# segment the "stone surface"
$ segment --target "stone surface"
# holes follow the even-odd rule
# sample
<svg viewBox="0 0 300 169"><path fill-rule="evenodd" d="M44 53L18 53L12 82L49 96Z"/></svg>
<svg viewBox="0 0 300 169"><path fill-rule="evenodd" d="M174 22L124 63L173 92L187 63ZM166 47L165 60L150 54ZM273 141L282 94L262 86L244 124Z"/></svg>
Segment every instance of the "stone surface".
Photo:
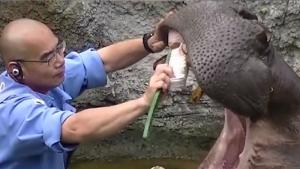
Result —
<svg viewBox="0 0 300 169"><path fill-rule="evenodd" d="M124 39L138 37L153 29L154 25L166 12L175 7L179 7L186 3L193 3L193 0L181 1L118 1L86 0L38 1L2 0L0 4L0 31L6 23L17 18L26 17L39 20L47 24L60 38L64 38L68 45L68 51L82 51L90 47L99 48ZM171 93L160 105L156 113L151 134L149 140L142 140L142 131L146 116L142 117L136 122L121 133L108 139L82 145L75 154L78 159L92 159L96 158L109 159L122 157L139 158L164 157L198 158L202 151L206 151L220 132L223 120L222 107L205 96L197 104L193 104L188 101L194 81L193 75L190 71L187 83L187 88L182 91ZM273 40L276 47L296 72L300 74L300 14L300 0L242 0L250 9L255 11L266 25L273 33ZM167 51L157 54L152 54L133 66L113 73L109 75L110 83L105 87L86 91L83 95L74 101L74 105L79 109L117 104L140 96L144 90L152 73L152 63Z"/></svg>

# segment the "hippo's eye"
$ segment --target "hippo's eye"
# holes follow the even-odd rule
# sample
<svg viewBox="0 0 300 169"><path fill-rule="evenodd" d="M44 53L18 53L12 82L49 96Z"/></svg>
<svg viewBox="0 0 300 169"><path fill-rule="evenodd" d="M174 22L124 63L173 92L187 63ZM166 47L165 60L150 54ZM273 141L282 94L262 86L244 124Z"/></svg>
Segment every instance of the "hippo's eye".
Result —
<svg viewBox="0 0 300 169"><path fill-rule="evenodd" d="M252 20L258 20L258 17L257 16L246 9L242 8L244 9L235 10L239 15L240 16L245 19Z"/></svg>
<svg viewBox="0 0 300 169"><path fill-rule="evenodd" d="M258 20L257 16L254 14L245 9L243 9L239 11L239 14L242 18L250 20Z"/></svg>

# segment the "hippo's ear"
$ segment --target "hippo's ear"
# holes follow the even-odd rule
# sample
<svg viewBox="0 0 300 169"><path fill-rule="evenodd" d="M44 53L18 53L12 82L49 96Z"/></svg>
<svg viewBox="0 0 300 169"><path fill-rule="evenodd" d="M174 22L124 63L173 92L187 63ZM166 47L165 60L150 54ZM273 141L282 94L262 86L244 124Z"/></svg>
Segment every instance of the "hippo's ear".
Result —
<svg viewBox="0 0 300 169"><path fill-rule="evenodd" d="M270 52L272 52L272 48L271 41L272 34L268 29L261 25L260 25L262 29L260 32L255 35L255 41L253 41L254 43L253 42L252 46L257 53L259 54L259 58L267 65L269 65L271 57Z"/></svg>
<svg viewBox="0 0 300 169"><path fill-rule="evenodd" d="M256 43L255 43L254 47L258 53L262 53L266 50L269 45L269 41L270 43L268 35L265 31L263 31L261 32L257 34L256 33L255 39L256 37Z"/></svg>
<svg viewBox="0 0 300 169"><path fill-rule="evenodd" d="M271 39L272 35L272 34L266 27L261 24L258 25L261 27L261 31L255 35L256 42L255 43L253 46L256 50L259 53L265 55L267 51L270 44Z"/></svg>

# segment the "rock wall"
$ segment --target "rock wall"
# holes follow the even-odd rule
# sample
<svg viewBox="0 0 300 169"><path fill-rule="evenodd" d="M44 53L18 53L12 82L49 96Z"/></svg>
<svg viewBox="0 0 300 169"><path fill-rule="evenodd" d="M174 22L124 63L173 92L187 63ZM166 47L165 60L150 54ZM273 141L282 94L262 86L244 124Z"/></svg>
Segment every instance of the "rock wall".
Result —
<svg viewBox="0 0 300 169"><path fill-rule="evenodd" d="M69 51L82 51L90 47L99 48L124 39L139 37L144 33L153 29L155 23L168 11L173 8L179 7L185 4L194 3L192 0L182 1L136 1L76 0L50 1L32 0L18 1L1 0L0 5L0 31L6 23L17 18L26 17L36 19L45 23L60 37L66 40ZM82 145L76 153L76 157L82 159L92 159L97 158L108 159L125 156L131 158L156 157L169 157L196 158L212 144L220 131L223 120L222 107L205 96L196 104L191 103L189 99L195 79L190 71L187 83L187 88L182 91L172 92L160 106L154 120L150 140L142 140L142 131L146 116L142 117L136 122L121 133L108 139L88 144ZM257 13L265 24L273 33L273 40L275 45L288 63L289 63L298 74L300 70L299 60L300 56L300 0L244 0L239 3L244 3L252 10ZM83 95L74 101L74 105L80 109L116 104L138 97L142 94L152 73L152 63L167 51L157 54L151 54L138 63L128 68L109 74L110 83L105 87L86 91Z"/></svg>

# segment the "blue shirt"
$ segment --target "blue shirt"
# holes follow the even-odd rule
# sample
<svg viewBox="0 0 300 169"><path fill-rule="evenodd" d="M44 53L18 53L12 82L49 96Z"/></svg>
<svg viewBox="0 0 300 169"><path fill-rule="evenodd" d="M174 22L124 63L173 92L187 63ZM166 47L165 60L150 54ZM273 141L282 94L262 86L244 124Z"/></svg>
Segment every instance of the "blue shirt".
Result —
<svg viewBox="0 0 300 169"><path fill-rule="evenodd" d="M16 82L4 71L0 76L0 169L65 169L67 164L68 153L75 149L78 145L63 145L61 142L61 132L63 122L77 110L69 104L71 100L77 96L86 89L106 85L106 74L103 63L95 50L91 49L81 53L72 52L65 57L65 79L62 85L53 89L46 94L37 93L26 86Z"/></svg>

